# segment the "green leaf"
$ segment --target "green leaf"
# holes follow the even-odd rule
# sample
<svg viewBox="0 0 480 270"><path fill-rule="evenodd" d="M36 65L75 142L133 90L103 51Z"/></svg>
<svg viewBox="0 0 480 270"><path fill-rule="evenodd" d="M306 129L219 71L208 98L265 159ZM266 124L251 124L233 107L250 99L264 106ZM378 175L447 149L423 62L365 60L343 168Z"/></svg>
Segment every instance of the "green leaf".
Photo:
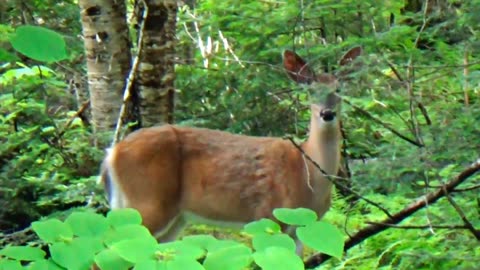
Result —
<svg viewBox="0 0 480 270"><path fill-rule="evenodd" d="M295 242L289 235L285 234L277 234L273 235L265 234L258 234L260 235L255 235L252 240L252 242L253 246L256 251L261 251L273 246L282 247L288 250L295 252L296 248L296 246Z"/></svg>
<svg viewBox="0 0 480 270"><path fill-rule="evenodd" d="M253 235L261 233L270 233L268 234L276 233L280 233L281 229L280 225L273 221L269 219L262 218L261 220L255 221L249 223L244 226L244 231L248 233Z"/></svg>
<svg viewBox="0 0 480 270"><path fill-rule="evenodd" d="M221 242L225 242L225 244L216 244L215 247L211 247L204 262L205 269L210 270L243 270L251 263L252 259L251 253L252 255L251 249L243 244L239 243L231 243L235 241L218 241Z"/></svg>
<svg viewBox="0 0 480 270"><path fill-rule="evenodd" d="M173 256L176 260L181 257L190 259L195 260L204 256L206 252L205 249L202 248L188 242L183 241L178 241L159 244L156 250L161 253L168 253Z"/></svg>
<svg viewBox="0 0 480 270"><path fill-rule="evenodd" d="M48 243L53 243L58 241L69 240L73 239L73 233L70 227L66 224L57 219L50 219L43 221L37 221L32 223L32 228L36 233L40 239Z"/></svg>
<svg viewBox="0 0 480 270"><path fill-rule="evenodd" d="M167 270L179 270L183 269L194 270L204 270L205 268L197 261L193 259L183 258L185 257L182 257L178 258L173 259L175 260L169 261L165 261L166 267Z"/></svg>
<svg viewBox="0 0 480 270"><path fill-rule="evenodd" d="M148 229L141 225L137 225L134 224L130 225L125 225L106 232L105 236L105 240L104 240L107 246L111 246L111 245L123 240L127 239L142 238L154 238L151 234L148 230Z"/></svg>
<svg viewBox="0 0 480 270"><path fill-rule="evenodd" d="M133 263L127 261L121 257L120 256L116 251L109 249L107 249L102 251L95 256L94 260L97 266L98 266L103 270L126 270L130 269L133 265Z"/></svg>
<svg viewBox="0 0 480 270"><path fill-rule="evenodd" d="M273 215L279 220L284 223L290 225L305 225L313 223L317 220L317 214L313 211L309 209L305 208L290 209L288 208L278 208L273 211Z"/></svg>
<svg viewBox="0 0 480 270"><path fill-rule="evenodd" d="M232 247L234 247L240 244L239 242L232 240L218 240L214 242L213 242L208 246L207 247L208 252L213 252L217 250Z"/></svg>
<svg viewBox="0 0 480 270"><path fill-rule="evenodd" d="M253 258L256 264L265 270L291 270L304 269L304 265L302 259L293 252L284 248L280 247L270 247L266 249L253 254Z"/></svg>
<svg viewBox="0 0 480 270"><path fill-rule="evenodd" d="M214 237L210 235L189 235L191 236L186 236L182 238L182 242L183 242L205 249L207 249L209 246L214 245L215 242L220 241Z"/></svg>
<svg viewBox="0 0 480 270"><path fill-rule="evenodd" d="M73 212L64 222L69 225L72 229L74 234L78 236L100 236L104 234L109 228L107 221L103 216L95 213L83 212Z"/></svg>
<svg viewBox="0 0 480 270"><path fill-rule="evenodd" d="M29 264L27 269L32 270L62 270L65 268L62 268L55 263L50 259L46 260L44 259L42 260L36 261Z"/></svg>
<svg viewBox="0 0 480 270"><path fill-rule="evenodd" d="M10 38L10 42L15 50L35 60L49 63L63 60L67 58L66 45L63 36L49 29L43 27L28 25L21 26L16 29L16 33Z"/></svg>
<svg viewBox="0 0 480 270"><path fill-rule="evenodd" d="M13 260L9 260L4 259L0 260L0 270L22 270L23 268L19 261Z"/></svg>
<svg viewBox="0 0 480 270"><path fill-rule="evenodd" d="M107 220L110 225L114 227L118 227L126 225L139 225L142 223L142 219L140 214L137 210L130 208L123 208L121 209L115 209L110 211L107 215Z"/></svg>
<svg viewBox="0 0 480 270"><path fill-rule="evenodd" d="M343 255L344 245L343 236L340 230L331 224L321 221L319 221L312 224L302 227L297 228L296 232L299 239L307 246L316 250L317 251L340 259Z"/></svg>
<svg viewBox="0 0 480 270"><path fill-rule="evenodd" d="M166 270L166 266L164 262L159 261L152 259L148 259L150 260L145 260L136 264L133 270Z"/></svg>
<svg viewBox="0 0 480 270"><path fill-rule="evenodd" d="M31 261L40 260L44 258L46 254L44 251L39 248L24 246L8 246L1 250L0 251L0 255L13 259L25 261Z"/></svg>
<svg viewBox="0 0 480 270"><path fill-rule="evenodd" d="M54 243L50 248L51 255L53 260L59 265L70 270L87 270L93 264L94 260L94 255L99 251L103 249L103 246L100 240L101 239L88 237L81 238L76 238L72 241L68 243Z"/></svg>
<svg viewBox="0 0 480 270"><path fill-rule="evenodd" d="M152 260L143 261L134 266L134 270L181 270L185 269L192 270L203 270L205 269L200 263L195 260L188 259L184 258L179 258L179 259L164 261L159 261L151 259Z"/></svg>
<svg viewBox="0 0 480 270"><path fill-rule="evenodd" d="M117 252L119 256L127 261L131 262L136 263L153 258L154 258L155 252L158 245L156 240L152 237L148 238L142 238L130 239L124 240L114 244L111 249Z"/></svg>

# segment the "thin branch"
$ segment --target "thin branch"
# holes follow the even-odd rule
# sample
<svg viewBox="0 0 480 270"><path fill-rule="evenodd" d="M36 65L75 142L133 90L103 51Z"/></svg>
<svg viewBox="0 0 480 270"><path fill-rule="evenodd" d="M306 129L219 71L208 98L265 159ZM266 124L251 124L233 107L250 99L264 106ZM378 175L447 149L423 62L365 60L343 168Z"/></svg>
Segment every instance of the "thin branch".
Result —
<svg viewBox="0 0 480 270"><path fill-rule="evenodd" d="M421 143L409 138L398 131L391 127L386 123L385 123L371 114L367 111L366 111L344 98L343 101L344 102L365 116L371 119L376 123L382 126L388 130L402 139L418 147L424 147L424 144Z"/></svg>
<svg viewBox="0 0 480 270"><path fill-rule="evenodd" d="M398 81L403 82L404 82L404 80L398 70L394 65L392 62L387 59L385 59L387 64L390 68L394 74L397 78Z"/></svg>
<svg viewBox="0 0 480 270"><path fill-rule="evenodd" d="M134 59L131 69L127 78L124 92L123 101L120 111L115 131L114 137L112 143L112 148L120 139L120 131L124 123L125 116L127 112L126 108L131 95L134 80L140 60L140 56L142 51L143 43L143 36L144 32L145 24L148 14L148 6L145 0L141 0L144 6L144 10L142 16L142 20L140 26L138 41L138 45L137 54Z"/></svg>
<svg viewBox="0 0 480 270"><path fill-rule="evenodd" d="M469 105L469 94L468 96L469 88L468 78L469 76L468 60L469 52L468 47L465 47L464 54L463 62L464 66L463 68L464 82L464 88L463 86L464 94L464 103L465 107L468 107Z"/></svg>
<svg viewBox="0 0 480 270"><path fill-rule="evenodd" d="M364 228L359 231L346 242L344 248L345 253L349 249L357 245L368 238L377 234L391 227L384 225L386 224L397 224L426 206L434 203L445 196L445 191L450 192L470 177L480 171L480 160L478 160L460 173L457 176L435 191L429 193L419 198L391 217L381 221L377 224L373 224ZM305 261L305 268L314 268L330 258L330 256L320 253L312 256Z"/></svg>
<svg viewBox="0 0 480 270"><path fill-rule="evenodd" d="M471 191L477 189L479 189L480 188L480 184L478 185L476 185L464 188L454 189L453 192L458 192Z"/></svg>
<svg viewBox="0 0 480 270"><path fill-rule="evenodd" d="M79 116L84 113L84 112L90 105L90 100L88 100L84 102L76 112L68 121L64 126L63 129L59 132L58 137L59 138L63 136L66 131L77 117L81 117Z"/></svg>
<svg viewBox="0 0 480 270"><path fill-rule="evenodd" d="M480 230L476 230L472 223L468 220L464 212L460 207L450 195L448 191L443 186L443 190L446 197L449 202L453 207L456 211L464 223L464 224L468 229L475 237L476 239L480 241Z"/></svg>
<svg viewBox="0 0 480 270"><path fill-rule="evenodd" d="M330 175L320 167L318 163L316 162L306 153L304 151L293 139L293 138L290 137L288 138L295 147L301 152L304 157L308 160L325 176L333 183L336 185L340 186L341 188L355 196L357 198L363 200L372 205L376 207L386 214L388 217L393 218L393 217L387 210L377 203L367 198L366 198L357 192L353 190L347 186L339 182L337 179L343 179L343 178L336 176Z"/></svg>
<svg viewBox="0 0 480 270"><path fill-rule="evenodd" d="M402 229L432 229L430 228L439 229L468 229L466 225L433 225L429 224L425 225L401 225L385 223L368 221L367 220L366 224L377 225L386 226L391 228Z"/></svg>
<svg viewBox="0 0 480 270"><path fill-rule="evenodd" d="M428 112L424 105L420 102L418 102L417 105L425 119L426 123L426 124L430 126L432 123L432 122L428 114Z"/></svg>
<svg viewBox="0 0 480 270"><path fill-rule="evenodd" d="M463 188L457 188L451 191L452 193L456 193L470 191L477 189L480 189L480 184L476 185L475 185ZM421 184L423 185L418 185L419 187L426 188L435 189L443 187L438 185L433 185L427 184L429 185L425 185Z"/></svg>

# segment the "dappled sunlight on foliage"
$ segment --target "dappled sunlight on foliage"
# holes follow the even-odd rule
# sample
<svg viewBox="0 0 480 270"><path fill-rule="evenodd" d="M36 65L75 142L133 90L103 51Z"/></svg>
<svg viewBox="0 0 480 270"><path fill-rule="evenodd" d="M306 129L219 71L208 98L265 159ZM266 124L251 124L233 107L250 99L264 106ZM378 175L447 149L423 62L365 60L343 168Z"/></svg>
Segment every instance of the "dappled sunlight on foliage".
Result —
<svg viewBox="0 0 480 270"><path fill-rule="evenodd" d="M323 220L339 228L346 242L359 231L403 210L413 203L425 200L425 195L440 190L480 158L480 52L478 44L480 1L344 1L224 1L198 0L192 8L181 6L178 12L177 31L175 120L177 124L224 130L240 134L306 139L309 122L309 103L317 94L291 83L281 64L283 50L293 50L304 56L318 72L328 72L343 79L338 91L342 98L342 126L344 133L344 154L351 176L348 186L355 194L336 189L331 209ZM0 240L0 246L39 243L30 233L24 242L20 239L33 221L48 216L63 219L76 207L105 212L104 192L95 184L104 150L96 147L96 136L93 132L87 103L79 102L78 89L86 91L85 58L77 1L26 1L22 4L8 0L5 7L0 7L0 160ZM480 224L480 177L477 173L468 177L436 201L407 216L399 224L385 224L385 230L362 240L343 254L322 263L318 269L476 269L480 263L479 236ZM251 262L251 237L236 230L223 230L204 225L193 225L181 235L209 234L224 240L233 239L242 245L236 250L243 255L239 263ZM25 25L42 26L40 32L33 33L56 41L61 52L53 56L30 41L35 35L15 36L16 30ZM351 69L341 67L337 61L344 52L356 46L362 46L364 53ZM255 257L260 264L273 265L268 259L271 251L277 256L286 250L271 250ZM45 258L41 250L23 249L32 259ZM290 241L280 238L267 240L289 247ZM131 36L137 36L137 25L130 21ZM125 246L120 246L118 251L132 257ZM304 259L316 253L307 247ZM128 1L128 12L133 12L133 1ZM111 258L112 254L105 252L100 260ZM296 266L298 258L288 261ZM318 244L317 238L308 243ZM37 59L28 53L40 55Z"/></svg>

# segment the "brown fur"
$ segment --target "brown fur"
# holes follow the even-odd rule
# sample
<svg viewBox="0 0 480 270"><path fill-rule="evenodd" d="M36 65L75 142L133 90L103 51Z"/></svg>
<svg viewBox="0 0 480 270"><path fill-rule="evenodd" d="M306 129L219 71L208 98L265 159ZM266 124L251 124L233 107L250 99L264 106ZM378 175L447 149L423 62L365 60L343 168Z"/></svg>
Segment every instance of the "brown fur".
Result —
<svg viewBox="0 0 480 270"><path fill-rule="evenodd" d="M330 206L332 184L290 141L278 138L245 136L207 129L164 125L164 126L142 129L130 135L114 147L105 160L103 166L102 178L108 190L112 207L131 207L136 209L142 214L144 225L154 233L162 232L160 239L165 241L172 240L185 223L183 214L187 212L211 220L225 222L244 223L265 217L271 217L273 209L281 207L304 207L314 209L321 218ZM328 100L312 106L309 138L301 147L306 154L319 164L324 171L331 175L335 175L339 169L341 137L338 110L333 120L321 117L324 112L335 111L339 108L339 100L331 94L327 94ZM328 92L337 89L336 80L333 75L323 74L316 76L301 58L293 52L287 51L284 55L284 65L292 79L300 83L328 85ZM352 50L346 54L352 58L357 57L359 53Z"/></svg>

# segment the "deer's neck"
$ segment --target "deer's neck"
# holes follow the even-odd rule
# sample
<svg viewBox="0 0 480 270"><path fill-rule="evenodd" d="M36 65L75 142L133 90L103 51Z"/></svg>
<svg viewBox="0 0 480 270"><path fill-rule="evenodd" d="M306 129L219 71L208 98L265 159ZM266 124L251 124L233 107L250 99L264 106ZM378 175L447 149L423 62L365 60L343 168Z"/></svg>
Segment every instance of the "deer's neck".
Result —
<svg viewBox="0 0 480 270"><path fill-rule="evenodd" d="M336 175L339 168L340 160L340 156L341 134L338 122L330 123L320 128L318 126L313 120L310 127L310 134L308 140L303 145L303 151L318 164L323 171L330 175ZM313 168L315 175L322 174L313 164L310 168Z"/></svg>

